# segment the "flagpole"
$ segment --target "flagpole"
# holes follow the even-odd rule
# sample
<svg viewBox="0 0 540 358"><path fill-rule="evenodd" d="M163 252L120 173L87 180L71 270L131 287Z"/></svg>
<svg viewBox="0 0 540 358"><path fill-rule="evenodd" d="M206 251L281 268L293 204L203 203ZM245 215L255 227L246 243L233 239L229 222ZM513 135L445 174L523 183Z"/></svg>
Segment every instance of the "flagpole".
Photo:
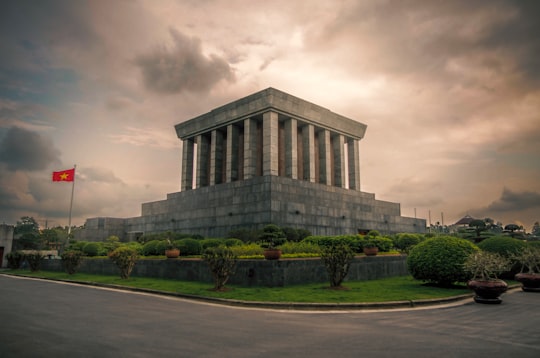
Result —
<svg viewBox="0 0 540 358"><path fill-rule="evenodd" d="M76 172L75 174L76 164L74 164L74 174L72 184L72 188L70 204L69 212L68 227L68 239L69 241L69 236L71 232L71 227L72 209L73 205L74 189L75 180Z"/></svg>

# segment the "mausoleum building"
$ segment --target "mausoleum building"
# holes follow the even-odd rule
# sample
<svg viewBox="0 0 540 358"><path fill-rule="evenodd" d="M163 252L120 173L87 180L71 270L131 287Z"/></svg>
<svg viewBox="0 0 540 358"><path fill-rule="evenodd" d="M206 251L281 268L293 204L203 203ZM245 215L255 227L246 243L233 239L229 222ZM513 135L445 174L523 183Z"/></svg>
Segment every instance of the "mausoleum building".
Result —
<svg viewBox="0 0 540 358"><path fill-rule="evenodd" d="M269 223L310 230L314 235L333 235L348 234L375 229L385 233L408 232L425 232L426 220L400 216L400 204L377 200L374 194L362 192L360 185L360 140L364 137L366 125L332 112L322 107L272 88L268 88L175 126L177 136L182 142L182 168L180 192L168 194L165 200L143 203L141 216L132 218L89 218L81 235L83 240L102 239L114 234L127 241L145 233L169 231L198 234L208 237L225 237L231 230L260 228Z"/></svg>

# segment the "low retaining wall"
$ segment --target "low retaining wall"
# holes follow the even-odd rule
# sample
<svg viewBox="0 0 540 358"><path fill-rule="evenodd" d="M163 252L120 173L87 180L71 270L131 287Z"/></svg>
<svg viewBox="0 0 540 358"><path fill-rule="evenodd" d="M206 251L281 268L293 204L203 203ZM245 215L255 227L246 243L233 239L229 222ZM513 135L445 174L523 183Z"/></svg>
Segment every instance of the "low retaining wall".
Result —
<svg viewBox="0 0 540 358"><path fill-rule="evenodd" d="M310 258L308 259L283 259L274 261L266 260L239 260L237 264L236 273L229 279L228 283L246 286L258 286L279 287L298 284L328 282L328 276L324 264L320 258ZM214 282L207 264L202 259L145 259L138 261L133 270L132 276L175 279L187 281ZM376 279L407 275L406 256L395 255L391 256L356 257L351 264L346 280L355 281ZM112 275L120 274L118 268L109 259L84 259L78 272L95 274ZM62 271L63 269L61 260L44 260L42 266L43 270Z"/></svg>

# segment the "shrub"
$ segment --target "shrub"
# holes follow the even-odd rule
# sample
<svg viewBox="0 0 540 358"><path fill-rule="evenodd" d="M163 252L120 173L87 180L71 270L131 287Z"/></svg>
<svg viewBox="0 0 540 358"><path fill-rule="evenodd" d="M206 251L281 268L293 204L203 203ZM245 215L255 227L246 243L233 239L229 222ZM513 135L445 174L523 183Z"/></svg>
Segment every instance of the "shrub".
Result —
<svg viewBox="0 0 540 358"><path fill-rule="evenodd" d="M160 255L164 254L159 252L159 245L161 241L159 240L152 240L145 243L142 248L142 254L145 256Z"/></svg>
<svg viewBox="0 0 540 358"><path fill-rule="evenodd" d="M235 238L227 238L229 239L225 239L224 244L225 242L225 246L230 247L234 246L238 246L243 245L243 241L240 240Z"/></svg>
<svg viewBox="0 0 540 358"><path fill-rule="evenodd" d="M259 235L258 239L263 247L271 249L278 247L286 242L286 238L284 233L279 226L273 224L269 224L264 227L262 233Z"/></svg>
<svg viewBox="0 0 540 358"><path fill-rule="evenodd" d="M425 240L412 248L407 259L407 264L410 274L416 279L434 283L440 286L449 286L455 282L466 282L469 278L463 266L468 256L479 249L469 241L449 236L440 236Z"/></svg>
<svg viewBox="0 0 540 358"><path fill-rule="evenodd" d="M289 241L295 242L299 241L299 236L296 229L291 227L283 227L282 230L283 233L285 238Z"/></svg>
<svg viewBox="0 0 540 358"><path fill-rule="evenodd" d="M484 240L477 245L482 250L499 254L506 257L519 253L526 245L526 243L518 239L513 238L508 236L496 236Z"/></svg>
<svg viewBox="0 0 540 358"><path fill-rule="evenodd" d="M207 262L214 278L214 290L219 291L223 291L224 287L230 276L234 274L235 272L237 257L231 249L223 245L222 246L214 247L206 249L203 255L203 259Z"/></svg>
<svg viewBox="0 0 540 358"><path fill-rule="evenodd" d="M321 250L320 246L307 242L286 242L280 247L283 254L300 254L304 253L311 254L320 254Z"/></svg>
<svg viewBox="0 0 540 358"><path fill-rule="evenodd" d="M225 239L217 238L208 238L200 241L203 251L208 248L213 248L218 247L225 244Z"/></svg>
<svg viewBox="0 0 540 358"><path fill-rule="evenodd" d="M367 235L365 236L360 236L357 240L358 251L362 251L363 247L376 247L382 252L388 252L392 249L393 245L393 241L389 238L381 236L371 236Z"/></svg>
<svg viewBox="0 0 540 358"><path fill-rule="evenodd" d="M6 255L6 259L8 260L8 267L12 269L16 269L20 268L21 264L24 260L24 255L22 252L18 251L15 251L11 252Z"/></svg>
<svg viewBox="0 0 540 358"><path fill-rule="evenodd" d="M95 242L87 242L83 247L82 252L86 255L90 257L97 256L99 256L101 252L103 249L101 243Z"/></svg>
<svg viewBox="0 0 540 358"><path fill-rule="evenodd" d="M403 253L408 253L412 247L418 244L423 240L423 236L419 234L407 233L399 233L394 236L393 243L394 247Z"/></svg>
<svg viewBox="0 0 540 358"><path fill-rule="evenodd" d="M158 256L159 255L165 255L165 251L170 248L173 248L173 246L169 239L165 239L163 240L158 240L155 247Z"/></svg>
<svg viewBox="0 0 540 358"><path fill-rule="evenodd" d="M234 246L229 248L234 252L237 257L248 258L248 257L261 256L263 255L263 248L259 245L255 243L250 243L252 244L245 244L241 246Z"/></svg>
<svg viewBox="0 0 540 358"><path fill-rule="evenodd" d="M330 282L330 286L334 288L341 287L341 284L348 273L350 264L354 257L354 251L347 245L339 242L338 244L324 248L322 251L321 257L327 270Z"/></svg>
<svg viewBox="0 0 540 358"><path fill-rule="evenodd" d="M186 238L174 241L175 246L180 250L180 254L183 256L198 255L200 255L202 251L202 246L200 241L190 238Z"/></svg>
<svg viewBox="0 0 540 358"><path fill-rule="evenodd" d="M82 251L76 250L68 250L61 254L62 263L66 272L71 275L76 273L82 261L84 254Z"/></svg>
<svg viewBox="0 0 540 358"><path fill-rule="evenodd" d="M39 271L41 267L41 264L45 256L40 253L42 252L36 251L34 252L25 254L24 257L28 263L32 272Z"/></svg>
<svg viewBox="0 0 540 358"><path fill-rule="evenodd" d="M357 235L342 235L338 236L309 236L302 240L304 242L314 244L319 246L322 248L327 248L339 244L343 244L349 246L353 251L358 252L362 251L361 237Z"/></svg>
<svg viewBox="0 0 540 358"><path fill-rule="evenodd" d="M472 252L465 261L464 266L465 271L471 274L471 278L474 280L480 280L485 281L497 279L499 274L508 270L511 264L509 259L497 253L485 251Z"/></svg>
<svg viewBox="0 0 540 358"><path fill-rule="evenodd" d="M126 246L122 246L109 253L109 257L117 266L120 270L120 275L122 279L128 279L130 275L132 270L136 263L138 259L138 254L136 250Z"/></svg>

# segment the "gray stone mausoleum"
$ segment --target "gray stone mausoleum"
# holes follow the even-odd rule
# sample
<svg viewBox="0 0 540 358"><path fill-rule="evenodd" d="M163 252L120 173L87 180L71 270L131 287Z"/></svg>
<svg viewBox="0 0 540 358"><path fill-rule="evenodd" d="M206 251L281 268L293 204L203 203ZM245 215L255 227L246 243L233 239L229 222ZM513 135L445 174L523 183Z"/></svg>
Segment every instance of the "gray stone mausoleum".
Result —
<svg viewBox="0 0 540 358"><path fill-rule="evenodd" d="M366 131L366 125L332 112L324 108L273 88L267 88L175 126L176 131L183 144L182 159L181 192L169 193L165 200L143 203L141 216L130 218L89 218L78 238L84 240L100 240L114 234L125 240L132 240L141 234L169 231L198 234L208 237L225 237L229 231L240 228L255 229L270 223L309 230L315 235L333 235L348 234L375 229L383 233L410 232L425 232L426 220L400 216L400 204L377 200L373 194L360 191L360 176L359 143Z"/></svg>

